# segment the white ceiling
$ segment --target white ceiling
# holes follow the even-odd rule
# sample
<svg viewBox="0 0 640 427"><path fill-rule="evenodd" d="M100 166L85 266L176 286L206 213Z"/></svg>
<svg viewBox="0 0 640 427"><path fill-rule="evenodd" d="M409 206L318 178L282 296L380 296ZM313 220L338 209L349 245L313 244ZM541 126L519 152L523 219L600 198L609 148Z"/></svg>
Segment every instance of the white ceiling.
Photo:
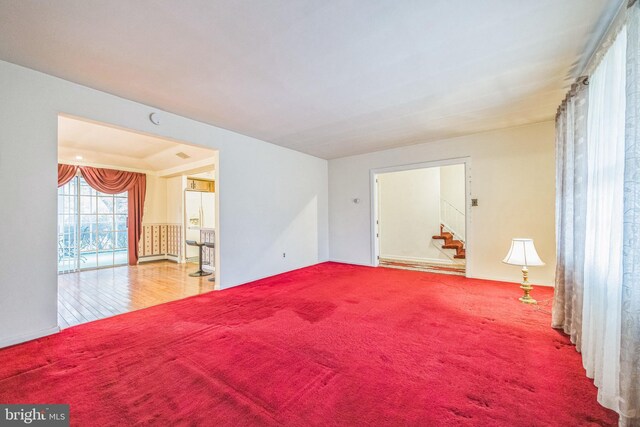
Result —
<svg viewBox="0 0 640 427"><path fill-rule="evenodd" d="M62 163L80 163L140 170L170 174L178 170L187 170L199 168L206 163L212 169L215 155L213 150L172 141L86 121L60 116L58 120L58 161ZM183 152L190 158L182 158L175 155ZM82 160L75 157L81 156Z"/></svg>
<svg viewBox="0 0 640 427"><path fill-rule="evenodd" d="M98 1L74 0L0 0L0 58L130 99L320 157L332 158L551 119L586 52L623 0L239 0L120 0Z"/></svg>

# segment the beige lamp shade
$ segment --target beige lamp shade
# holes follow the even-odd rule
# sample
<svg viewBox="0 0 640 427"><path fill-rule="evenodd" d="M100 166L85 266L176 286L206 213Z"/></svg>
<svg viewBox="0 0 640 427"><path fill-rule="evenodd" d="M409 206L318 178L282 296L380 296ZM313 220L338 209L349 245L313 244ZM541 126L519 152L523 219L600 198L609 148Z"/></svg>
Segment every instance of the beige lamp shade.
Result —
<svg viewBox="0 0 640 427"><path fill-rule="evenodd" d="M523 266L541 266L546 264L539 258L534 245L533 239L527 238L514 238L512 241L511 247L507 255L502 262L507 264Z"/></svg>

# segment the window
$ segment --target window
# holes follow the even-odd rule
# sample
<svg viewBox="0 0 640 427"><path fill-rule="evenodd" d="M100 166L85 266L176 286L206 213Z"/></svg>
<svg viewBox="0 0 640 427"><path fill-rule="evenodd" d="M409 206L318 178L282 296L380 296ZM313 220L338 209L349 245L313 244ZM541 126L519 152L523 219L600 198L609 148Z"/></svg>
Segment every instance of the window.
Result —
<svg viewBox="0 0 640 427"><path fill-rule="evenodd" d="M126 192L113 195L102 193L89 186L81 176L77 176L68 183L58 189L58 273L127 264L128 258L128 239L127 234L128 196Z"/></svg>

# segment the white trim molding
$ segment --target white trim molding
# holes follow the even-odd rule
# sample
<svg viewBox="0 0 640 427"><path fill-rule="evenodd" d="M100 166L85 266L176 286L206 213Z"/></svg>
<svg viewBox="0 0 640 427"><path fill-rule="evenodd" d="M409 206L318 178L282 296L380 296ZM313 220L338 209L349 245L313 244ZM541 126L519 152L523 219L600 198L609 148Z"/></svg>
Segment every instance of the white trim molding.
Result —
<svg viewBox="0 0 640 427"><path fill-rule="evenodd" d="M380 258L385 260L405 262L424 263L446 265L457 265L462 266L466 264L463 262L457 263L452 260L448 259L428 258L411 257L396 255L388 255L384 256L380 255Z"/></svg>
<svg viewBox="0 0 640 427"><path fill-rule="evenodd" d="M0 348L2 348L22 343L54 334L60 332L61 328L57 325L56 326L46 329L27 334L13 336L0 340Z"/></svg>

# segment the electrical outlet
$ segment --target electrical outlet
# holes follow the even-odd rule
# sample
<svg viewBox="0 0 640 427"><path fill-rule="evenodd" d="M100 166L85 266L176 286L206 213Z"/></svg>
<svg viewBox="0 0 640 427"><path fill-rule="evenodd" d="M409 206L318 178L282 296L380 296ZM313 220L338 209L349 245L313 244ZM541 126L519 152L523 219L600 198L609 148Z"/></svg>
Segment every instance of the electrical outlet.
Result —
<svg viewBox="0 0 640 427"><path fill-rule="evenodd" d="M286 253L284 252L283 251L282 257L285 258L286 257Z"/></svg>

